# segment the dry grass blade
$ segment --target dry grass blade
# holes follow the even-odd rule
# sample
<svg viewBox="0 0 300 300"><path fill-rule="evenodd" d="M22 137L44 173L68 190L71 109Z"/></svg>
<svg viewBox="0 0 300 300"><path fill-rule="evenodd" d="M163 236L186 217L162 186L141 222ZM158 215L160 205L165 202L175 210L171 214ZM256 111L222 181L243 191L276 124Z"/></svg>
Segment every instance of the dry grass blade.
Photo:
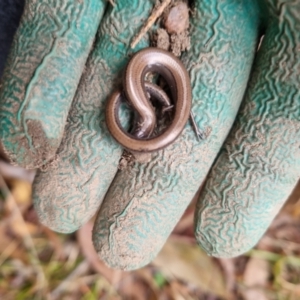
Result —
<svg viewBox="0 0 300 300"><path fill-rule="evenodd" d="M263 289L266 288L268 283L268 279L270 275L270 267L268 261L261 259L255 258L251 258L248 262L244 274L244 283L247 287L242 293L245 299L246 300L250 300L254 299L259 300L269 300Z"/></svg>
<svg viewBox="0 0 300 300"><path fill-rule="evenodd" d="M61 299L61 297L62 293L70 288L70 286L73 287L76 280L84 275L86 275L90 268L88 261L83 261L83 262L79 264L73 272L61 282L57 288L51 292L51 297L53 300L57 299Z"/></svg>
<svg viewBox="0 0 300 300"><path fill-rule="evenodd" d="M219 258L218 261L222 268L224 272L226 283L226 288L230 293L233 292L233 291L235 287L235 270L234 259L225 259Z"/></svg>
<svg viewBox="0 0 300 300"><path fill-rule="evenodd" d="M4 178L12 178L21 180L32 183L34 179L35 173L35 171L33 170L27 170L17 166L13 166L10 164L2 160L0 160L0 175L1 173Z"/></svg>
<svg viewBox="0 0 300 300"><path fill-rule="evenodd" d="M38 256L33 240L29 231L27 228L27 225L20 210L14 197L10 191L2 175L0 173L0 184L4 191L7 196L6 198L6 202L11 209L10 221L14 222L18 222L18 223L23 225L23 230L22 239L25 247L28 250L32 266L33 266L36 273L37 279L37 283L35 288L37 293L44 299L47 298L47 289L48 285L45 274L42 267L40 262Z"/></svg>
<svg viewBox="0 0 300 300"><path fill-rule="evenodd" d="M19 244L15 241L12 241L4 250L1 254L0 257L0 268L1 266L7 258L11 256L11 255L17 248Z"/></svg>
<svg viewBox="0 0 300 300"><path fill-rule="evenodd" d="M96 252L92 243L92 231L93 225L90 221L77 231L77 238L81 249L83 254L94 270L105 277L115 288L118 288L119 284L123 277L124 277L125 273L120 271L111 269L104 264L99 258Z"/></svg>

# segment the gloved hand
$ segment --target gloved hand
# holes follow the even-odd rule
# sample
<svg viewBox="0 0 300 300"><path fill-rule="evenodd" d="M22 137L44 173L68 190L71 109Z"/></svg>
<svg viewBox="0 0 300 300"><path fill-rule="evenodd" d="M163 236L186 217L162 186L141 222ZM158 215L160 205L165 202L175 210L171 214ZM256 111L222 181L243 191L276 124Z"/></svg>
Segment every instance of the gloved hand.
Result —
<svg viewBox="0 0 300 300"><path fill-rule="evenodd" d="M74 231L88 221L99 208L93 232L93 240L100 257L110 266L128 270L138 268L148 263L156 256L192 198L208 174L204 189L198 201L195 217L195 233L198 243L208 254L220 257L231 257L241 254L255 245L279 210L297 182L300 170L300 47L299 22L300 1L267 0L263 1L244 0L238 1L196 0L191 20L191 49L181 57L189 72L193 89L193 111L198 126L204 133L204 139L198 142L189 123L175 143L151 155L151 160L143 163L135 162L118 171L118 165L122 149L109 134L105 125L104 110L107 98L119 83L122 71L132 51L129 45L149 14L155 1L117 0L115 7L108 6L101 20L106 1L31 1L27 3L21 24L14 42L1 88L1 123L0 134L3 147L14 163L27 167L44 167L37 174L34 184L34 203L41 222L54 230L66 233ZM100 19L100 25L95 43L84 69L84 64ZM139 43L137 48L146 48L149 42L146 38ZM83 74L75 95L76 87L82 70ZM257 53L260 38L264 33L264 38Z"/></svg>

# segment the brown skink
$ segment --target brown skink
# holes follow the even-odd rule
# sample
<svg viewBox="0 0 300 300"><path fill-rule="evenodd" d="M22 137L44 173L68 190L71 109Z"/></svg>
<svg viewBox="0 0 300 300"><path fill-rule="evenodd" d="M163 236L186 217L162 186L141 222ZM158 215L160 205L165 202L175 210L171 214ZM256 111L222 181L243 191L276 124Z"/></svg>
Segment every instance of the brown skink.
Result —
<svg viewBox="0 0 300 300"><path fill-rule="evenodd" d="M120 123L118 114L121 101L121 91L115 92L108 101L106 108L106 122L109 131L116 140L127 149L136 152L149 152L161 149L173 142L180 134L185 126L190 115L192 94L189 76L184 66L180 60L168 52L157 48L146 48L136 53L127 66L124 78L124 90L126 97L136 114L135 123L131 133L126 132L122 127ZM151 94L152 86L144 82L145 75L149 72L153 72L157 73L163 77L169 86L172 96L174 113L174 117L169 127L158 136L150 137L156 125L156 117L155 112L149 100L147 91ZM160 90L155 90L159 94Z"/></svg>

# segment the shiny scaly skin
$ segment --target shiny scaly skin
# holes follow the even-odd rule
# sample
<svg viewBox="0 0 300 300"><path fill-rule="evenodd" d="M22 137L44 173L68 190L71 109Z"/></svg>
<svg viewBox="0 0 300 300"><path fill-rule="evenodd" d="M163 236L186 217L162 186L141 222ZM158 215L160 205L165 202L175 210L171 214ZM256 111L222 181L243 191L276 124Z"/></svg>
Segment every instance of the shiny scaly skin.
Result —
<svg viewBox="0 0 300 300"><path fill-rule="evenodd" d="M138 113L139 118L134 127L135 136L126 132L121 126L119 120L118 115L120 100L120 92L114 93L108 102L106 110L106 121L108 129L114 138L123 146L129 150L140 152L149 152L161 149L173 142L179 135L186 124L189 117L191 106L191 89L190 80L187 72L181 61L167 51L155 48L147 48L138 52L129 63L126 69L124 81L124 87L125 93L134 110ZM153 71L162 75L170 86L175 105L175 112L174 117L170 125L162 134L152 138L144 139L139 139L139 137L150 136L154 129L156 124L156 117L152 106L147 97L144 82L144 76L148 71Z"/></svg>

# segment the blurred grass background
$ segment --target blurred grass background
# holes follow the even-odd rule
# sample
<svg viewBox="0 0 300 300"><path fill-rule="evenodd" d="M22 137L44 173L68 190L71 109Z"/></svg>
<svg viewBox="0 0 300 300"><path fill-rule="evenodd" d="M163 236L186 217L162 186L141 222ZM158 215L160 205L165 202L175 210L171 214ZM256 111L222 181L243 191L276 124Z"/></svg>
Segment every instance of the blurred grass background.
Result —
<svg viewBox="0 0 300 300"><path fill-rule="evenodd" d="M191 299L208 300L231 299L259 300L282 299L300 299L300 184L296 189L256 248L242 256L232 259L216 259L208 256L196 245L193 235L193 220L194 200L187 210L157 258L149 265L137 271L125 272L110 269L101 262L94 250L91 241L92 221L72 235L57 234L39 223L32 205L31 188L34 172L11 166L4 161L0 161L0 286L0 299L8 300L39 299L82 299L86 300L99 299L148 299L174 300Z"/></svg>

